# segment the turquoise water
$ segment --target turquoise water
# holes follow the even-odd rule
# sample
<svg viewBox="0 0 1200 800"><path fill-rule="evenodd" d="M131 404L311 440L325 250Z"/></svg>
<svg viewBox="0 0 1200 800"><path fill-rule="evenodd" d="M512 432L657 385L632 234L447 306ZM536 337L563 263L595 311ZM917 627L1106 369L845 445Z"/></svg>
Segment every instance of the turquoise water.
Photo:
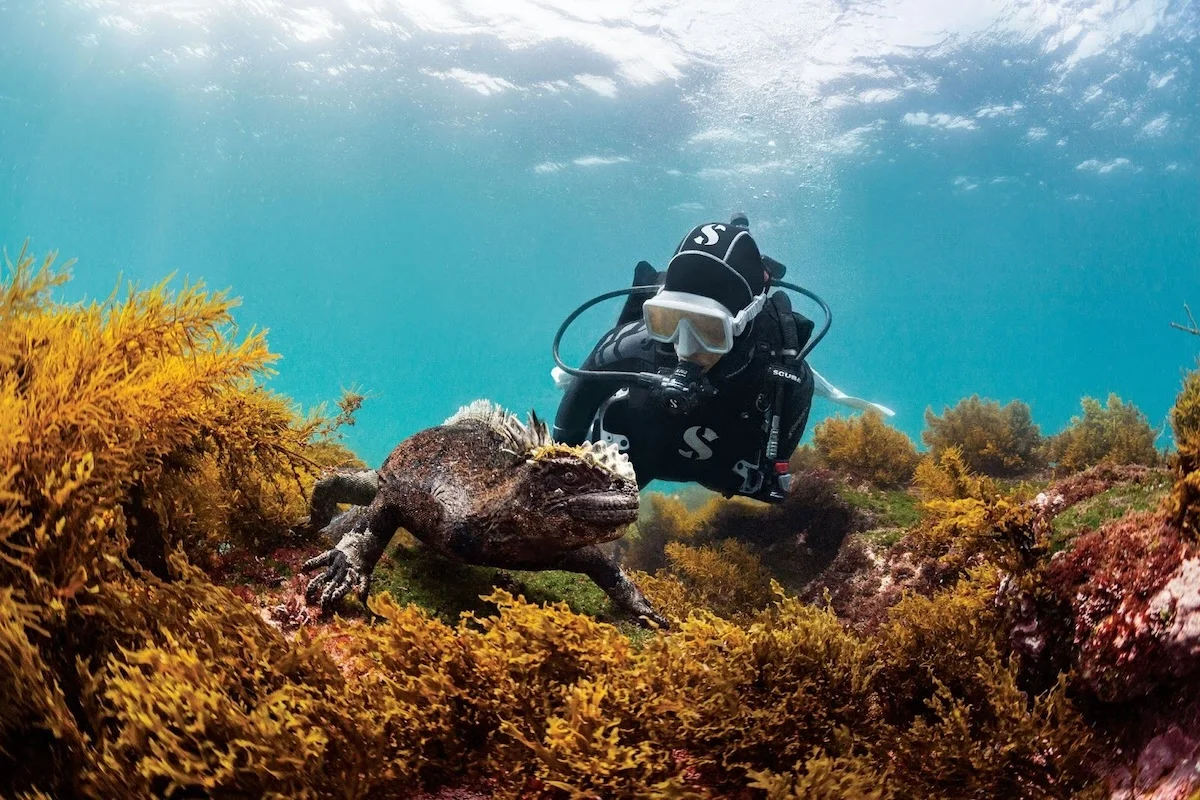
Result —
<svg viewBox="0 0 1200 800"><path fill-rule="evenodd" d="M1200 13L1195 2L742 3L736 13L715 2L329 2L92 0L72 3L0 1L0 244L78 258L68 297L107 296L120 274L148 285L173 271L242 297L238 323L267 327L279 374L270 384L307 407L355 386L371 395L347 441L370 462L379 462L396 442L478 396L553 418L559 395L550 378L550 341L561 319L589 296L627 285L639 258L663 267L680 237L695 224L745 209L764 251L789 265L788 277L821 294L834 309L834 327L810 360L835 386L897 409L893 423L919 441L926 406L938 411L973 393L1028 402L1045 434L1063 428L1084 396L1116 392L1162 422L1200 341L1170 328L1188 300L1200 309ZM565 350L576 362L617 313L617 303L584 316ZM812 422L840 409L817 398Z"/></svg>

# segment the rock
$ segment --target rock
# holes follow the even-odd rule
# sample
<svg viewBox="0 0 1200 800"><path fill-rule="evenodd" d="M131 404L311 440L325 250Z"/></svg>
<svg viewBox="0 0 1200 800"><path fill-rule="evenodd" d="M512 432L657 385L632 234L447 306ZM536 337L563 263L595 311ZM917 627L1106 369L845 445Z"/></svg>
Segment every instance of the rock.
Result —
<svg viewBox="0 0 1200 800"><path fill-rule="evenodd" d="M264 597L265 605L260 608L259 613L263 620L286 635L292 634L300 628L314 622L315 615L310 613L303 597L303 591L306 581L302 576L295 576L286 582L281 590Z"/></svg>
<svg viewBox="0 0 1200 800"><path fill-rule="evenodd" d="M1047 609L1042 616L1051 629L1057 627L1070 641L1056 643L1060 649L1065 645L1072 651L1065 660L1076 668L1084 688L1106 703L1137 699L1165 684L1192 675L1200 664L1200 553L1163 514L1132 514L1080 537L1070 551L1053 559L1046 571L1046 586L1057 599L1057 609ZM1045 619L1061 613L1066 619Z"/></svg>
<svg viewBox="0 0 1200 800"><path fill-rule="evenodd" d="M1200 786L1200 738L1188 734L1176 725L1171 725L1166 731L1150 740L1141 750L1132 769L1127 766L1118 767L1109 779L1112 800L1187 800Z"/></svg>
<svg viewBox="0 0 1200 800"><path fill-rule="evenodd" d="M1169 582L1148 603L1148 618L1155 621L1171 620L1161 634L1168 648L1176 655L1175 667L1187 670L1182 674L1177 673L1175 677L1183 677L1192 670L1200 653L1200 558L1190 558L1183 563Z"/></svg>

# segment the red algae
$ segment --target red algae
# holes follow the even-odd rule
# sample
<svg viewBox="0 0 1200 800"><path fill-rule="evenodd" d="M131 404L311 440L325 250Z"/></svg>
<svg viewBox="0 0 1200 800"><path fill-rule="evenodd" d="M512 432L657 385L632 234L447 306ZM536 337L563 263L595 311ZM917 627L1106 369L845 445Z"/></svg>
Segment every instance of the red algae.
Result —
<svg viewBox="0 0 1200 800"><path fill-rule="evenodd" d="M1132 514L1079 537L1070 551L1052 560L1045 574L1045 588L1069 611L1074 663L1083 684L1100 699L1109 702L1128 700L1144 695L1166 681L1189 676L1200 664L1196 642L1200 616L1196 582L1200 571L1192 561L1200 552L1163 513Z"/></svg>

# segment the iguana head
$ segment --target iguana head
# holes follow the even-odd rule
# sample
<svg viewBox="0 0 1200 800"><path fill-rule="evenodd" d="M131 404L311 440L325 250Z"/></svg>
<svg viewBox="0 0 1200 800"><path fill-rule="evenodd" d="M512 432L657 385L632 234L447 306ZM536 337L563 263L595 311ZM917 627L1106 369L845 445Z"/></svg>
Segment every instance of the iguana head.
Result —
<svg viewBox="0 0 1200 800"><path fill-rule="evenodd" d="M585 538L594 541L606 541L622 534L623 528L637 519L639 506L637 482L629 459L610 444L593 443L580 446L549 444L533 449L519 470L520 474L512 495L515 501L530 513L544 515L548 524L563 529L568 539Z"/></svg>
<svg viewBox="0 0 1200 800"><path fill-rule="evenodd" d="M469 420L482 421L499 436L501 450L511 456L508 462L511 473L505 480L505 500L494 510L510 530L520 531L523 538L544 540L558 549L569 549L619 538L638 515L639 499L637 480L629 459L612 444L598 443L570 446L554 442L544 422L531 411L528 424L523 424L517 417L485 401L478 401L464 408L446 423Z"/></svg>

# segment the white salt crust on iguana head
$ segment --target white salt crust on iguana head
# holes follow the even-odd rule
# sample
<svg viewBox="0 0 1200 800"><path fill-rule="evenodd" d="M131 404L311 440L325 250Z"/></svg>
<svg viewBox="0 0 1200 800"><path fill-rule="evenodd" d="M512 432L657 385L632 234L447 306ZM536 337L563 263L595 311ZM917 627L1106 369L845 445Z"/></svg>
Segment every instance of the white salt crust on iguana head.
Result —
<svg viewBox="0 0 1200 800"><path fill-rule="evenodd" d="M568 446L555 443L549 433L548 426L531 410L528 423L524 423L515 415L487 399L480 399L462 407L442 424L449 425L468 420L480 420L502 437L506 445L504 449L515 454L534 458L539 450L553 448L572 453L585 460L625 479L636 482L636 476L629 458L611 443L601 442L586 443L579 446Z"/></svg>

